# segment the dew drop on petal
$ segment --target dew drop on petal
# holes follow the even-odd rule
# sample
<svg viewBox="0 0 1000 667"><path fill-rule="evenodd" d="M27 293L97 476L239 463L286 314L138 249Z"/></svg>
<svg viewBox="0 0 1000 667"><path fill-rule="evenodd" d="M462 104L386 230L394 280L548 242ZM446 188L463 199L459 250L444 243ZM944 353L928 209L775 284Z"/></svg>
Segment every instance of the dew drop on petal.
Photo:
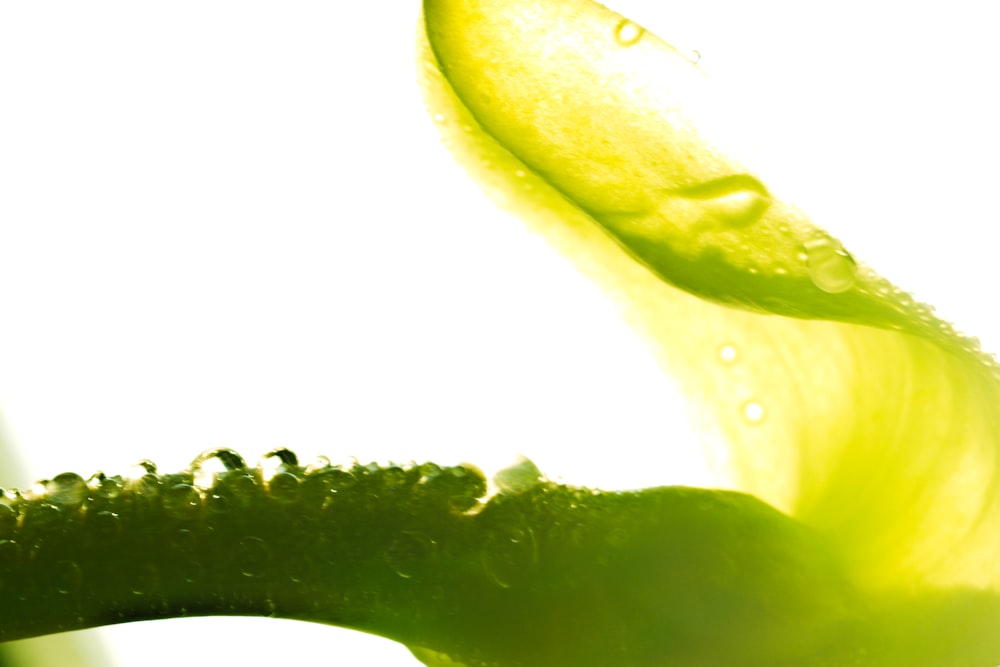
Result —
<svg viewBox="0 0 1000 667"><path fill-rule="evenodd" d="M676 195L698 203L703 211L703 222L722 226L729 229L738 229L747 227L757 222L769 208L772 201L769 191L758 179L748 174L734 174L677 190Z"/></svg>
<svg viewBox="0 0 1000 667"><path fill-rule="evenodd" d="M857 276L857 264L853 257L837 243L824 242L811 245L807 248L807 266L810 278L816 287L828 293L839 293L849 290L854 286Z"/></svg>
<svg viewBox="0 0 1000 667"><path fill-rule="evenodd" d="M622 46L631 46L639 42L643 36L645 31L641 26L627 19L622 19L616 26L614 30L614 37L616 42Z"/></svg>
<svg viewBox="0 0 1000 667"><path fill-rule="evenodd" d="M747 421L754 423L760 423L764 418L765 412L762 406L755 401L750 401L745 404L743 408L743 414Z"/></svg>

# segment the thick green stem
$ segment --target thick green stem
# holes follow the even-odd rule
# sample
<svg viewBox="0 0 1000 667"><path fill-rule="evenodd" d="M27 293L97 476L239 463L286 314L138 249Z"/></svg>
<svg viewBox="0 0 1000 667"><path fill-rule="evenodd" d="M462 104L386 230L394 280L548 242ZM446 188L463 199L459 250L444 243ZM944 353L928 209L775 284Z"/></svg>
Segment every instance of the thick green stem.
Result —
<svg viewBox="0 0 1000 667"><path fill-rule="evenodd" d="M246 468L237 454L224 450L199 457L189 471L161 476L150 463L135 476L92 479L89 484L73 473L62 474L27 493L8 493L8 504L0 506L0 584L4 602L0 609L0 639L7 640L128 621L182 616L227 614L314 617L353 628L369 624L379 583L406 583L401 573L421 556L415 531L462 522L458 509L468 509L486 489L480 472L467 468L299 466L290 452L276 453L273 468ZM204 466L214 463L222 470L212 473Z"/></svg>
<svg viewBox="0 0 1000 667"><path fill-rule="evenodd" d="M382 635L412 646L420 656L448 655L467 665L652 665L668 656L682 664L779 664L845 638L856 602L828 545L810 530L745 494L675 487L608 493L551 484L534 474L497 478L502 491L484 502L485 480L475 467L300 465L287 449L271 454L257 468L247 468L235 452L220 450L201 455L187 472L162 476L150 463L131 476L85 480L71 472L40 483L28 493L9 493L0 515L1 640L130 621L196 615L265 615L334 624Z"/></svg>

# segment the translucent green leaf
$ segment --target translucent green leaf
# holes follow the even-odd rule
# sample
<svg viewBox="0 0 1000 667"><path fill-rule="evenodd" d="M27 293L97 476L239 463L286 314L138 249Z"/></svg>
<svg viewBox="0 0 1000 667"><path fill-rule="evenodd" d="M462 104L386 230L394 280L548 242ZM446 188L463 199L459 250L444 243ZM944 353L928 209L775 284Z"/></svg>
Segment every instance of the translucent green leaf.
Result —
<svg viewBox="0 0 1000 667"><path fill-rule="evenodd" d="M991 625L998 617L990 609L1000 581L997 475L1000 387L995 363L967 339L859 261L727 150L717 118L740 113L738 109L713 107L713 91L704 76L680 52L632 22L589 0L424 0L430 68L425 83L432 106L458 129L447 137L460 158L502 204L516 210L609 291L630 321L645 333L668 371L682 383L701 419L704 440L725 482L754 495L827 535L848 562L852 575L874 606L908 608L888 614L898 641L930 664L995 664L1000 658ZM915 629L928 618L966 630L933 638Z"/></svg>

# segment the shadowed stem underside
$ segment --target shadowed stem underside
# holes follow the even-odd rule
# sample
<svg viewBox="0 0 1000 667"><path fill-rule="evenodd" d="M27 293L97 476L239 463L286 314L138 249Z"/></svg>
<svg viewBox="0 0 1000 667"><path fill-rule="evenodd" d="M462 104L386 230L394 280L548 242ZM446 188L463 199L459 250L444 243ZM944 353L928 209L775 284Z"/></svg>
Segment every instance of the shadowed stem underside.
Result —
<svg viewBox="0 0 1000 667"><path fill-rule="evenodd" d="M426 660L443 655L467 665L572 665L728 664L783 664L847 633L853 593L825 542L807 528L745 494L678 487L611 493L558 485L537 477L500 484L502 491L487 498L484 475L473 466L299 464L293 452L277 449L251 468L232 450L215 450L198 457L187 471L161 475L149 461L125 477L60 475L25 492L5 492L0 516L0 639L7 640L130 621L201 615L263 615L320 622L372 632L407 644Z"/></svg>

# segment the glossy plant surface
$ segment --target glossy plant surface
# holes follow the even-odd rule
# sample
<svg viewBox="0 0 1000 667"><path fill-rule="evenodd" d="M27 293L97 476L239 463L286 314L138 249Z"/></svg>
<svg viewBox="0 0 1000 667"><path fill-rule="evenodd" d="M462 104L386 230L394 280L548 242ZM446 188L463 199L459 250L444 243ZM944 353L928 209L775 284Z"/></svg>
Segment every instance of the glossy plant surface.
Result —
<svg viewBox="0 0 1000 667"><path fill-rule="evenodd" d="M750 496L733 492L676 487L610 493L562 486L543 480L527 461L497 476L498 492L485 501L486 480L472 467L299 464L293 452L277 449L252 469L232 450L213 450L198 457L187 471L161 475L150 461L139 464L125 477L59 475L24 493L8 492L3 508L2 583L8 600L0 614L0 638L5 640L129 621L204 615L260 615L326 623L379 634L410 645L417 656L436 664L443 653L466 664L643 665L658 663L663 655L685 664L720 665L797 658L843 641L858 611L851 587L820 537ZM721 643L714 638L720 631L732 639Z"/></svg>
<svg viewBox="0 0 1000 667"><path fill-rule="evenodd" d="M720 470L744 489L821 531L833 541L864 593L873 600L913 595L907 606L915 615L940 613L949 625L990 626L996 619L998 497L995 460L1000 442L1000 391L996 362L922 305L854 259L838 241L816 227L725 148L710 89L691 59L632 22L592 2L427 0L428 42L443 76L428 82L434 101L459 124L473 122L480 132L449 137L474 174L510 195L503 202L526 215L609 288L661 352L662 362L704 409ZM991 665L999 659L991 630L958 640L945 631L938 646L915 633L909 638L919 650L911 657L868 656L876 664L921 659ZM914 620L900 612L901 628Z"/></svg>
<svg viewBox="0 0 1000 667"><path fill-rule="evenodd" d="M802 500L802 495L807 492L815 495L818 508L814 514L822 519L819 523L832 524L824 526L824 532L828 533L825 539L819 540L822 545L827 539L836 543L836 547L804 548L805 553L817 554L847 550L852 568L860 571L865 595L872 594L868 602L854 608L848 615L856 616L857 610L873 604L870 599L881 600L884 607L893 607L892 594L874 595L872 593L873 586L876 590L885 581L885 588L891 589L901 582L908 584L911 581L922 583L924 579L931 579L937 563L942 560L940 554L925 553L904 539L897 547L888 550L884 561L873 563L866 551L883 551L885 544L863 545L864 540L856 536L844 535L843 525L854 524L861 511L851 507L850 498L845 501L840 499L836 502L828 499L827 494L831 493L830 489L840 488L843 496L864 497L858 490L880 485L885 482L886 486L896 486L883 480L872 480L868 471L873 467L879 470L879 474L884 475L889 465L877 465L883 461L895 462L898 458L891 456L891 449L877 457L873 465L872 459L874 455L869 455L865 461L852 461L849 455L836 454L836 462L843 464L831 466L828 458L822 455L827 450L819 435L808 439L819 450L820 456L810 461L803 461L803 458L793 455L801 445L801 439L798 442L793 437L772 438L773 431L767 430L767 437L761 436L758 441L773 442L774 447L783 449L769 453L773 457L759 463L752 460L730 465L732 475L739 477L740 484L752 489L772 503L797 516L808 514L803 508L810 505ZM737 290L732 295L725 290L730 283L718 284L707 279L705 282L698 282L707 278L711 278L715 274L699 275L698 263L695 261L684 276L670 276L671 262L658 262L655 252L650 251L650 246L646 246L623 232L636 216L635 209L626 210L625 223L612 211L612 215L604 216L598 205L589 205L584 208L589 215L619 237L619 241L641 260L640 265L653 268L659 276L679 283L687 281L685 287L698 291L706 298L735 303L760 309L803 308L800 314L808 314L815 317L838 316L852 317L851 312L829 313L823 309L836 301L821 301L828 298L817 293L802 278L807 277L813 283L813 286L828 294L841 295L852 291L851 278L856 282L859 274L851 275L852 272L840 270L845 266L844 261L849 256L837 248L810 263L806 242L802 242L804 257L797 259L805 262L805 273L800 270L788 280L791 288L785 289L780 281L757 281L757 287L763 286L763 295L754 290ZM973 573L972 575L980 578L972 588L974 593L961 598L957 603L954 600L959 598L949 598L943 608L947 614L937 609L925 616L920 604L913 604L913 598L932 609L938 602L935 591L943 591L938 597L947 598L950 590L945 586L917 587L917 594L912 598L905 598L907 608L913 610L913 618L899 622L900 614L895 612L896 624L885 621L878 623L871 622L866 626L880 632L871 631L875 635L884 630L891 634L896 631L898 634L893 640L887 640L883 635L870 639L852 623L842 627L852 628L847 637L860 637L857 643L863 647L850 655L850 661L866 665L865 660L872 664L890 664L884 654L879 652L879 647L883 650L886 643L891 644L895 640L898 645L906 646L909 641L923 636L934 636L933 640L928 640L932 645L903 649L903 655L906 655L905 664L917 664L913 657L918 655L928 661L928 664L948 664L948 660L956 661L955 664L972 664L977 658L970 658L971 653L955 653L955 645L966 643L967 637L948 638L947 633L941 633L941 628L948 625L929 621L928 619L960 619L963 631L975 634L976 626L969 627L969 619L989 618L989 608L988 564L979 568L968 568L968 562L959 561L953 568L954 571ZM683 201L678 205L682 209L693 206L693 211L703 206L708 209L711 217L717 223L719 220L735 217L739 220L751 220L746 224L751 227L774 211L774 205L768 202L775 198L765 181L756 177L746 177L742 171L733 178L725 175L709 179L706 182L674 186L667 182L665 199L678 199ZM750 426L763 427L756 431L770 429L776 424L784 424L788 429L788 406L775 387L758 384L749 387L751 395L737 396L735 398L716 392L717 386L702 390L701 397L711 396L711 400L705 402L714 405L717 410L736 409L724 412L715 421L724 430L728 429L736 434L732 442L740 444L753 436L754 431L748 430L748 425L737 420L734 422L728 416L732 412L749 423ZM767 359L767 341L776 335L769 329L767 334L759 334L763 341L753 336L756 319L748 317L742 322L729 311L725 311L727 318L736 317L736 320L727 320L728 323L718 325L714 330L711 318L697 320L706 322L704 331L709 332L705 339L706 354L702 356L718 360L720 366L733 369L748 369L743 371L748 377L753 375L754 367L758 369L771 363L773 373L773 358ZM824 349L822 343L825 341L841 340L844 329L837 329L838 334L823 335L824 328L808 329L803 334L797 324L794 326L789 325L788 331L779 331L780 340L790 349L794 349L797 360L794 365L808 369L802 372L803 377L809 373L818 373L817 376L823 383L821 390L836 389L838 382L831 382L830 378L835 376L845 368L853 368L852 365L843 363L843 359L831 354L832 343ZM814 664L851 664L843 655L837 655L837 650L822 650L820 647L828 635L823 633L806 633L801 645L794 641L790 647L783 635L782 640L766 639L766 632L761 644L764 648L753 648L757 655L770 652L769 657L753 658L764 664L780 663L785 656L798 652L799 656L791 664L807 664L810 659ZM961 553L964 558L979 558L985 562L990 557L990 550L976 544L977 538L969 538L969 531L964 530L963 519L967 515L961 509L956 514L950 505L941 510L951 512L950 516L957 517L956 526L952 527L963 542L950 548L949 557L952 553ZM851 527L863 535L881 532L883 525L873 525L876 521L898 518L903 501L894 496L885 508L886 502L879 502L880 498L864 498L866 512L872 506L883 508L882 512L872 512L867 524L863 520L860 526ZM913 354L922 355L931 360L933 352L911 354L906 346L899 350L900 358L893 357L891 361L901 360L904 368L908 362L914 366L913 374L920 376L923 373L925 381L916 382L921 399L933 382L933 386L937 386L936 374L939 374L942 364L928 363L926 369L912 360L922 358ZM28 533L18 535L25 542L35 539L30 532L34 530L35 514L37 514L42 527L46 514L53 514L49 506L59 507L59 503L45 501L41 493L36 501L27 501L18 507L17 516L23 516ZM468 646L463 646L463 641L456 634L450 641L444 640L437 644L440 653L446 653L458 656L469 663L490 662L485 656L477 656ZM630 48L648 39L638 27L629 27L631 24L622 24L616 16L611 36L622 46ZM914 319L902 315L899 321L892 321L892 317L887 320L890 326L902 322L902 325L919 330L919 334L933 340L935 345L942 344L951 348L961 347L961 341L946 334L938 336L920 325ZM988 385L988 381L980 380L973 363L967 359L975 359L975 354L970 354L957 368L967 368L969 377L960 377L956 382L944 382L944 394L954 389L961 381L971 382L970 394L977 393L976 383ZM544 171L545 180L555 181L558 175L552 174L559 169L548 170L531 163L531 158L521 155L525 165L533 169L525 169L519 178L526 179L537 185L539 181L533 178L532 171ZM507 640L503 650L511 653L520 647L532 653L526 664L530 664L531 657L537 657L542 648L536 643L534 645L529 641ZM637 307L634 313L647 327L655 330L656 316L651 314L663 303L660 302L650 307ZM808 339L809 343L819 345L820 357L829 364L825 365L813 358L801 358L803 345L794 344L800 339ZM688 370L687 381L689 386L704 383L710 385L714 378L711 377L712 370ZM826 435L829 430L824 424L811 424L817 413L791 410L802 415L802 421L808 425L810 434ZM923 545L933 540L929 535L912 533L913 525L889 524L898 528L898 533L887 538L894 546L896 537L912 535L921 538ZM700 657L704 663L711 664L714 659L712 651L740 650L739 642L734 649L728 644L714 645L704 650ZM885 404L907 405L912 403L909 394L902 392L888 398ZM877 349L863 359L879 358L886 350L892 350L895 343L890 343L888 348L874 346L877 338L864 338L858 340L867 340ZM869 412L864 412L866 406L860 401L864 418L857 418L857 421L871 421L871 415L875 414L875 422L882 420L882 412L870 407ZM965 463L974 469L979 467L979 455L983 450L972 449L963 451L971 460ZM921 472L920 466L931 467L938 464L939 460L930 461L930 454L927 453L927 459L918 454L914 463L918 468L917 473ZM964 435L956 432L953 426L945 425L948 439L961 443L966 441ZM959 475L963 481L971 482L972 491L968 495L973 500L978 500L984 494L976 493L975 486L979 481L974 477L970 481L967 476ZM876 378L850 378L849 387L865 382L881 382L884 378L876 373ZM786 525L787 520L778 514L760 513L761 517L768 517L776 526ZM840 404L820 411L820 416L836 414L837 415L847 414L840 408ZM744 457L752 458L753 452L760 451L766 456L768 453L766 449L757 450L756 448L748 446L740 452ZM735 548L732 543L711 543L724 553L731 553ZM696 308L686 309L686 306L697 302L685 302L685 308L680 310L682 318L692 318L692 313L698 314ZM690 650L691 642L678 641L673 649L681 652ZM207 508L211 503L205 500L215 494L207 493L207 490L195 492ZM657 281L644 283L642 280L632 281L631 279L636 273L629 274L629 284L642 285L644 290ZM672 370L685 377L683 365L673 358ZM777 262L771 268L776 272L783 267L788 274L792 274L792 263L784 266ZM926 523L934 528L945 524L937 520L920 522L920 529L924 531ZM564 195L573 189L572 173L562 189ZM544 15L533 17L547 28L552 27ZM74 567L61 565L64 569L68 567L70 589L75 578L73 575ZM801 387L803 383L809 387L809 377L800 378L797 373L796 384ZM938 411L948 410L948 414L956 414L953 405L939 406ZM428 660L444 660L439 656L433 656L425 650L421 655ZM867 439L856 433L850 433L851 443ZM848 336L848 345L854 353L863 346L852 342ZM878 316L866 317L861 319L870 320L871 324L885 324L886 322L880 322ZM655 492L648 495L650 509L659 507L652 499L657 495ZM629 646L635 646L635 642L618 642L622 650L630 650ZM684 169L697 173L697 163L684 164ZM239 554L242 540L233 543L233 554ZM78 485L73 477L62 477L62 482L70 482L70 486ZM927 476L917 474L915 482L922 486ZM735 265L734 257L740 253L724 255L729 263ZM663 613L672 613L666 602L661 600ZM737 586L751 587L751 582L729 582ZM692 658L687 654L681 664L689 664L698 658ZM664 231L652 224L647 224L645 228L658 232ZM953 500L952 496L965 496L964 493L946 493L945 496ZM801 239L793 236L790 245L796 247ZM833 476L830 469L842 470L844 471L840 476ZM508 658L507 662L525 661L523 657ZM870 616L878 616L874 613L867 616L861 613L862 620L870 622ZM604 276L614 290L614 277ZM915 517L922 517L921 508L913 509ZM912 468L898 473L902 477L911 474ZM811 391L809 401L812 400L811 396L822 395L823 391ZM913 629L933 628L935 632L921 632ZM733 267L723 262L721 270L732 270ZM688 346L686 354L699 349L697 346ZM907 567L896 569L901 560L907 562ZM579 197L574 192L567 195L575 202ZM507 654L498 654L501 649L493 648L494 656L503 655L506 658ZM808 651L811 658L801 658L802 651ZM801 433L801 424L791 430L797 431L793 436ZM684 245L683 240L674 239L670 243ZM721 380L736 384L729 375ZM507 148L513 148L514 141L505 141ZM865 424L866 427L879 431L877 422L875 426ZM910 437L913 433L905 429L902 436ZM255 610L267 612L271 608L264 606ZM47 563L55 569L56 563L50 563L43 559L39 563ZM898 336L887 337L886 340L898 341ZM851 651L855 651L855 643L848 642ZM784 468L774 463L788 461ZM659 340L671 340L669 337L655 336ZM752 361L754 354L765 358ZM180 486L190 486L186 481L179 481ZM975 424L971 427L976 432L982 431ZM800 331L799 339L794 338L794 331ZM568 224L574 220L571 214L567 216ZM697 397L698 387L694 387L692 393ZM511 541L516 544L523 544L518 538ZM266 484L259 482L260 489L266 489ZM720 606L720 610L731 609L731 606ZM795 619L808 624L808 616L805 619ZM766 288L775 287L776 291L768 292ZM586 82L586 85L594 85L594 80ZM388 577L387 581L395 582L395 578ZM905 302L905 296L895 295ZM942 536L934 534L933 539L936 540ZM829 391L835 398L838 392ZM852 298L857 298L857 294L848 294ZM962 456L951 456L948 461ZM760 260L759 254L754 254L754 258ZM834 598L842 599L839 592ZM926 422L920 421L917 426L924 425ZM303 479L309 477L302 471ZM242 473L243 478L249 478L246 473ZM820 576L820 579L825 581L831 580ZM44 548L37 550L44 555ZM921 576L914 578L914 571ZM829 271L831 263L835 271ZM676 329L676 322L672 323L672 328ZM809 481L801 481L808 475ZM653 184L654 190L661 185ZM956 340L958 345L947 341ZM61 529L62 524L53 524ZM781 485L792 485L792 489ZM891 650L900 651L898 646ZM512 167L512 174L518 170ZM831 241L823 238L825 244ZM886 301L893 301L886 295ZM373 562L380 562L377 556ZM917 452L927 452L918 448ZM576 492L568 492L571 497ZM258 544L252 540L248 544ZM789 593L779 587L779 591ZM879 300L874 298L877 307ZM692 380L691 373L697 376ZM915 439L915 442L921 442L920 438ZM387 548L391 554L396 552ZM963 591L961 586L955 590ZM770 474L777 470L779 474ZM81 564L73 560L78 567ZM839 650L846 650L840 645ZM904 664L902 657L899 664ZM156 501L151 502L155 508ZM797 300L803 303L796 305ZM671 359L666 360L669 366ZM740 381L745 381L742 375ZM953 463L960 468L959 463ZM787 468L792 468L791 474ZM568 245L575 246L575 242ZM880 363L887 363L880 359ZM639 272L641 275L646 269ZM883 593L877 590L874 593ZM757 638L760 634L754 633ZM604 195L598 197L599 201ZM33 509L37 506L40 510Z"/></svg>

